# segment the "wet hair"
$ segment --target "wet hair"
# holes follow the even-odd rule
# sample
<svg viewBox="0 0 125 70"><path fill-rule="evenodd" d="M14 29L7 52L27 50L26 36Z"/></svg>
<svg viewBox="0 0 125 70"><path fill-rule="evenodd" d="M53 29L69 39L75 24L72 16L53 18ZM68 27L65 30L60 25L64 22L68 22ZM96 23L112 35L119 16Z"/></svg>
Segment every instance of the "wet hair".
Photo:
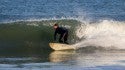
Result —
<svg viewBox="0 0 125 70"><path fill-rule="evenodd" d="M54 24L54 26L58 26L58 24Z"/></svg>

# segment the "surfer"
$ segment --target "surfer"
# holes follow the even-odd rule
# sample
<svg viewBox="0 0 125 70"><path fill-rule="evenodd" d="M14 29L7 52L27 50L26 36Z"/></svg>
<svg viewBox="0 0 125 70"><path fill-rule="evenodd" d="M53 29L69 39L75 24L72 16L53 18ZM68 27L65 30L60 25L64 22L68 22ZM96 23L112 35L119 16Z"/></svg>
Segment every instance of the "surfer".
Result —
<svg viewBox="0 0 125 70"><path fill-rule="evenodd" d="M56 42L56 35L59 34L60 34L59 41L61 43L63 43L68 44L67 40L68 36L68 30L66 28L60 27L59 28L58 24L54 24L55 33L54 34L54 39Z"/></svg>

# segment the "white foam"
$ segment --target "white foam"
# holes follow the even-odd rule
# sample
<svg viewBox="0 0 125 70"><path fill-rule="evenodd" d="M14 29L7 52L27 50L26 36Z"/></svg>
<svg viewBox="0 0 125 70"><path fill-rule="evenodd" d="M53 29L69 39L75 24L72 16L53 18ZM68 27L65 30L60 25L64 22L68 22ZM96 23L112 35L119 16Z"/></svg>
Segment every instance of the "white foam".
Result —
<svg viewBox="0 0 125 70"><path fill-rule="evenodd" d="M84 23L77 27L76 33L77 37L78 37L83 40L81 41L80 42L75 44L75 45L80 47L91 46L95 46L110 47L115 47L121 49L125 49L125 24L124 24L125 22L116 21L110 20L104 20L97 23L87 24Z"/></svg>

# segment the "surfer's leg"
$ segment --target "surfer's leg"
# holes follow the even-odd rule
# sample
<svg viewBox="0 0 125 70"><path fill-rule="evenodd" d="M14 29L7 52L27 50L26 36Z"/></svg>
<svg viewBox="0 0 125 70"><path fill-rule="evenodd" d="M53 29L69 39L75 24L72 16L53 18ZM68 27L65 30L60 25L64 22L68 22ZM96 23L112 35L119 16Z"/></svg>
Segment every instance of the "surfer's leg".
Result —
<svg viewBox="0 0 125 70"><path fill-rule="evenodd" d="M67 40L68 38L68 31L64 37L64 43L68 44Z"/></svg>
<svg viewBox="0 0 125 70"><path fill-rule="evenodd" d="M60 34L59 41L61 43L63 43L62 39L63 35L64 34Z"/></svg>

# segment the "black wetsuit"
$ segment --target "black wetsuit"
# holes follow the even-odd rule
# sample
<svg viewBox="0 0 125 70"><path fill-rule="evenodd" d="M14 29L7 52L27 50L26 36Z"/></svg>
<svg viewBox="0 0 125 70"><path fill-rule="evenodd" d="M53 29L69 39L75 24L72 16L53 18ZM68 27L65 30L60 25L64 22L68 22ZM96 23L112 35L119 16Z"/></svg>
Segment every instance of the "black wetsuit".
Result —
<svg viewBox="0 0 125 70"><path fill-rule="evenodd" d="M68 34L68 30L67 29L62 27L58 27L55 31L54 36L54 40L56 40L56 35L59 34L60 34L59 41L61 43L67 43ZM62 42L62 37L63 37L63 41ZM63 36L65 34L64 38Z"/></svg>

